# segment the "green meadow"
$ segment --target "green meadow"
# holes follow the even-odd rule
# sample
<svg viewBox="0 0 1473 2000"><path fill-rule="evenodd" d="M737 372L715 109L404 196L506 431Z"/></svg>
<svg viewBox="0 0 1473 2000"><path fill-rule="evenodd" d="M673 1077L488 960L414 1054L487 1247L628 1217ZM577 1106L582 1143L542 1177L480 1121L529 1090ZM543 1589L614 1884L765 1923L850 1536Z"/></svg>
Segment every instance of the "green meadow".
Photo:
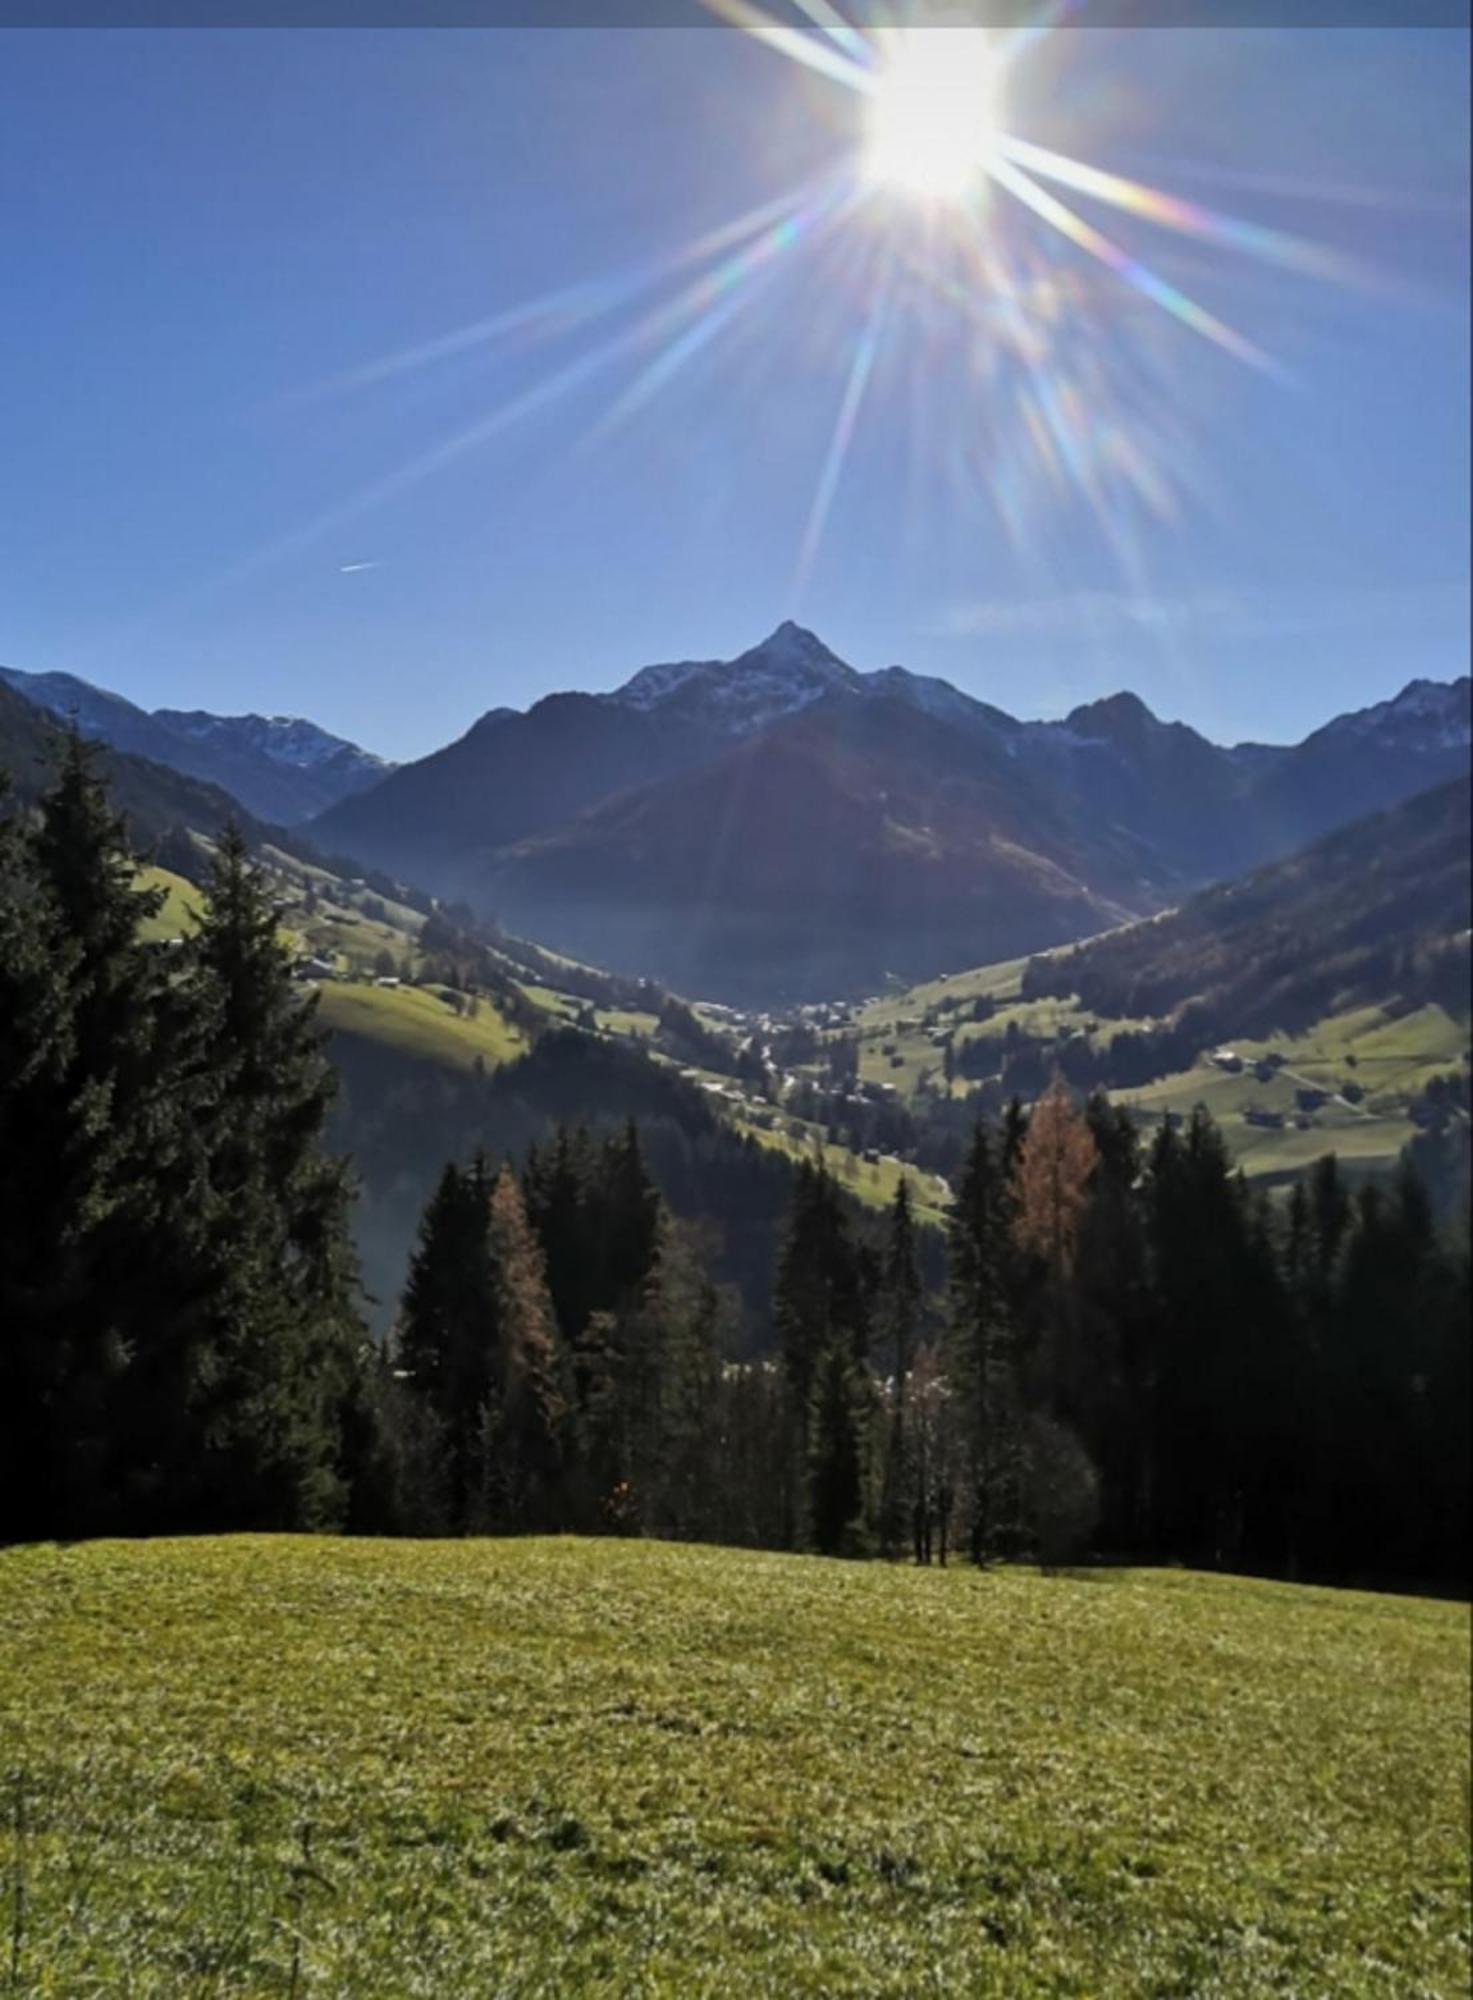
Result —
<svg viewBox="0 0 1473 2000"><path fill-rule="evenodd" d="M387 1542L247 1537L20 1548L0 1553L0 1970L23 1995L1127 1995L1453 1996L1467 1991L1468 1608L1191 1573L928 1570L626 1541Z"/></svg>
<svg viewBox="0 0 1473 2000"><path fill-rule="evenodd" d="M447 998L445 990L425 987L398 987L326 982L319 988L318 1012L323 1025L334 1032L380 1042L416 1058L467 1070L479 1059L489 1068L525 1052L525 1040L484 995L478 998L475 1014L455 1012L454 1005L462 996Z"/></svg>

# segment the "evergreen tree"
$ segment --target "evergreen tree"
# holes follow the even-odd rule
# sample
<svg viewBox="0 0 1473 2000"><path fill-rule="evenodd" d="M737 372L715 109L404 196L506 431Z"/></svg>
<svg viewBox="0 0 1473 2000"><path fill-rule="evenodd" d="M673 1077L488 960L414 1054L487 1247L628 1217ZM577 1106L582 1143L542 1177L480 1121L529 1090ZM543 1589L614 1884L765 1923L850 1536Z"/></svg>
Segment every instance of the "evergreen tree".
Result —
<svg viewBox="0 0 1473 2000"><path fill-rule="evenodd" d="M795 1535L814 1390L819 1368L831 1348L843 1348L852 1363L861 1361L866 1353L868 1329L863 1264L852 1236L841 1193L821 1161L799 1163L775 1280L773 1302L787 1392L787 1455L790 1468L787 1540Z"/></svg>
<svg viewBox="0 0 1473 2000"><path fill-rule="evenodd" d="M1145 1549L1148 1538L1146 1466L1150 1396L1149 1361L1150 1299L1139 1189L1141 1162L1139 1136L1131 1114L1096 1091L1084 1108L1098 1155L1078 1236L1073 1288L1078 1337L1071 1350L1072 1367L1053 1388L1056 1414L1079 1434L1099 1471L1102 1546L1118 1552Z"/></svg>
<svg viewBox="0 0 1473 2000"><path fill-rule="evenodd" d="M840 1336L832 1340L820 1355L814 1375L809 1416L805 1488L805 1538L822 1554L857 1554L865 1552L865 1382L848 1342Z"/></svg>
<svg viewBox="0 0 1473 2000"><path fill-rule="evenodd" d="M1010 1295L1012 1206L1001 1157L984 1122L979 1121L956 1189L948 1223L949 1272L948 1343L951 1373L956 1387L965 1452L970 1520L970 1552L975 1562L1017 1550L1021 1521L1021 1479L1023 1446L1014 1303Z"/></svg>
<svg viewBox="0 0 1473 2000"><path fill-rule="evenodd" d="M346 1165L322 1151L322 1132L334 1085L314 1007L291 981L288 953L279 939L265 876L232 828L221 838L199 931L190 950L189 990L202 1025L199 1071L213 1091L196 1130L206 1184L203 1222L192 1245L202 1292L187 1380L191 1450L171 1471L168 1505L177 1513L186 1506L218 1525L293 1528L330 1526L344 1511L341 1411L362 1358L356 1270L348 1229L350 1194Z"/></svg>
<svg viewBox="0 0 1473 2000"><path fill-rule="evenodd" d="M657 1330L658 1365L653 1390L655 1425L646 1429L652 1444L652 1464L641 1474L649 1496L648 1522L660 1532L684 1537L714 1533L719 1472L713 1461L719 1449L717 1422L723 1313L721 1298L704 1267L694 1230L663 1217L658 1262L642 1308Z"/></svg>
<svg viewBox="0 0 1473 2000"><path fill-rule="evenodd" d="M396 1357L404 1375L437 1425L442 1444L442 1503L450 1523L463 1527L468 1515L479 1453L481 1417L490 1392L490 1333L495 1309L488 1237L490 1176L484 1156L478 1154L464 1173L454 1162L447 1164L423 1214L403 1296L396 1334Z"/></svg>
<svg viewBox="0 0 1473 2000"><path fill-rule="evenodd" d="M1154 1301L1151 1340L1154 1536L1159 1550L1211 1567L1229 1560L1240 1533L1242 1493L1234 1472L1235 1423L1245 1404L1244 1341L1249 1330L1248 1213L1245 1183L1234 1173L1227 1147L1206 1109L1198 1105L1181 1131L1164 1124L1150 1150L1144 1196Z"/></svg>
<svg viewBox="0 0 1473 2000"><path fill-rule="evenodd" d="M67 1217L66 1142L72 1136L79 1145L87 1124L72 1097L75 1053L68 999L79 951L64 939L54 907L36 880L19 818L0 817L0 1207L7 1224L0 1236L0 1541L53 1532L65 1494L61 1475L69 1359L58 1256Z"/></svg>
<svg viewBox="0 0 1473 2000"><path fill-rule="evenodd" d="M590 1243L589 1213L594 1166L591 1145L586 1130L559 1126L550 1145L530 1151L523 1178L524 1206L545 1254L549 1284L563 1344L572 1351L590 1316L599 1304L599 1282Z"/></svg>
<svg viewBox="0 0 1473 2000"><path fill-rule="evenodd" d="M17 1434L5 1484L5 1533L82 1533L117 1524L118 1392L133 1356L151 1330L165 1231L161 1190L178 1156L191 1110L183 1095L163 1085L170 1047L162 1033L164 981L138 933L161 899L135 887L136 869L96 768L98 752L71 730L33 831L11 824L4 838L4 1100L0 1107L0 1180L8 1198L4 1249L0 1251L0 1302Z"/></svg>
<svg viewBox="0 0 1473 2000"><path fill-rule="evenodd" d="M596 1242L602 1273L602 1302L615 1309L634 1298L652 1275L660 1248L661 1200L645 1163L635 1121L628 1118L619 1134L606 1141L595 1182L600 1217Z"/></svg>
<svg viewBox="0 0 1473 2000"><path fill-rule="evenodd" d="M893 1556L903 1541L915 1499L906 1421L909 1382L919 1328L923 1291L918 1259L908 1177L902 1175L890 1212L882 1278L881 1313L893 1365L890 1426L886 1449L880 1530L883 1552Z"/></svg>

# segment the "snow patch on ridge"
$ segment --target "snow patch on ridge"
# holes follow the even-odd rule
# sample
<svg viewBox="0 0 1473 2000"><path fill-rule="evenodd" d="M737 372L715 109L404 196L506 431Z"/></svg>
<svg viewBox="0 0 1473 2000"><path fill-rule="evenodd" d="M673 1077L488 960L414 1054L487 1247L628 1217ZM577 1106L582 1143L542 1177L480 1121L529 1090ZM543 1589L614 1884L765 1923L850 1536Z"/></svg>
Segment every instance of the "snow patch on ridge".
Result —
<svg viewBox="0 0 1473 2000"><path fill-rule="evenodd" d="M282 766L309 771L334 763L347 763L356 768L384 771L390 768L387 761L325 730L310 721L299 717L250 714L232 717L217 716L205 711L178 711L163 709L154 712L154 720L190 740L243 746Z"/></svg>

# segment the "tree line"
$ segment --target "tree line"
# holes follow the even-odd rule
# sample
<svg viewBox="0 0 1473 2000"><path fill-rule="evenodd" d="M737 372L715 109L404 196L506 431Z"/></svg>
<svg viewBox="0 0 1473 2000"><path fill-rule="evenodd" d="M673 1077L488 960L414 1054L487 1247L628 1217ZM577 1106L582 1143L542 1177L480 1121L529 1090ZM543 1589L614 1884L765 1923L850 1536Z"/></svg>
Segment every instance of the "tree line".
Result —
<svg viewBox="0 0 1473 2000"><path fill-rule="evenodd" d="M394 1389L425 1454L408 1510L435 1530L564 1529L654 1532L842 1554L1068 1561L1097 1553L1291 1576L1455 1584L1462 1576L1469 1530L1468 1253L1439 1230L1415 1170L1352 1191L1328 1156L1280 1202L1247 1186L1205 1110L1144 1140L1129 1115L1098 1094L1081 1105L1058 1083L1035 1105L977 1125L949 1218L945 1293L928 1296L908 1183L901 1180L881 1233L871 1234L819 1159L799 1164L773 1285L773 1352L738 1362L725 1351L722 1302L688 1229L672 1221L647 1171L634 1127L605 1140L565 1126L524 1167L449 1166L425 1213L396 1339Z"/></svg>
<svg viewBox="0 0 1473 2000"><path fill-rule="evenodd" d="M73 737L37 814L0 819L0 1538L260 1528L436 1533L551 1531L647 1533L863 1556L1179 1561L1292 1576L1453 1584L1463 1576L1469 1526L1468 1242L1440 1228L1410 1160L1389 1185L1347 1186L1333 1158L1277 1197L1248 1187L1206 1111L1143 1136L1125 1111L1054 1082L1028 1114L1017 1101L975 1124L955 1180L940 1284L903 1178L887 1216L865 1219L817 1158L796 1165L773 1281L768 1350L740 1339L711 1224L670 1214L636 1125L590 1132L567 1118L514 1162L473 1151L445 1166L424 1211L392 1337L368 1337L350 1235L351 1181L323 1138L334 1081L310 999L292 982L266 879L234 834L221 838L197 931L181 945L149 944L144 921L155 913L85 745Z"/></svg>

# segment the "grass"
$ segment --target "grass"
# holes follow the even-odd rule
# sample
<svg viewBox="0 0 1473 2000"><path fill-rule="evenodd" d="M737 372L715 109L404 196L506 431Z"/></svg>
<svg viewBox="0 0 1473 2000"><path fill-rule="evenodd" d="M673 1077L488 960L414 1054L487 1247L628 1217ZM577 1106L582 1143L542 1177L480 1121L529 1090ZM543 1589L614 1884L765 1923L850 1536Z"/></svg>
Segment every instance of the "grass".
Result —
<svg viewBox="0 0 1473 2000"><path fill-rule="evenodd" d="M986 995L1000 1004L1021 998L1021 981L1029 960L1023 957L972 968L886 995L867 1003L860 1012L860 1024L863 1029L891 1028L899 1019L920 1017L947 1000L971 1001Z"/></svg>
<svg viewBox="0 0 1473 2000"><path fill-rule="evenodd" d="M944 1049L931 1039L931 1032L950 1033L958 1050L974 1039L1001 1037L1011 1026L1032 1037L1056 1037L1092 1028L1098 1046L1106 1046L1119 1032L1151 1025L1145 1020L1100 1018L1073 996L1022 999L1022 979L1029 960L1020 958L951 975L869 1002L859 1013L856 1024L860 1039L860 1078L866 1083L889 1083L907 1102L916 1096L922 1076L929 1071L933 1090L944 1091ZM990 998L996 1011L984 1022L973 1022L969 1009L978 997ZM965 1096L974 1084L958 1075L949 1094Z"/></svg>
<svg viewBox="0 0 1473 2000"><path fill-rule="evenodd" d="M1317 1083L1333 1087L1354 1076L1370 1098L1404 1096L1415 1093L1434 1074L1456 1069L1469 1046L1470 1022L1453 1016L1440 1006L1428 1004L1401 1014L1378 1006L1363 1007L1326 1017L1298 1036L1242 1045L1249 1056L1272 1047L1283 1053L1287 1065Z"/></svg>
<svg viewBox="0 0 1473 2000"><path fill-rule="evenodd" d="M1246 1064L1238 1075L1221 1072L1205 1060L1141 1088L1112 1090L1111 1095L1151 1124L1168 1110L1185 1115L1199 1101L1213 1114L1239 1166L1253 1179L1271 1180L1293 1174L1333 1149L1350 1168L1377 1174L1389 1170L1416 1129L1406 1113L1409 1101L1433 1075L1457 1069L1466 1060L1470 1022L1431 1004L1403 1012L1394 1006L1363 1006L1326 1016L1297 1035L1229 1040ZM1031 1036L1049 1036L1093 1025L1093 1041L1102 1048L1124 1030L1148 1028L1151 1022L1097 1016L1072 997L1022 1001L1020 984L1027 960L1019 959L954 975L872 1001L859 1014L861 1079L892 1084L904 1101L914 1098L922 1072L932 1071L932 1088L941 1088L942 1050L929 1040L929 1029L954 1024L958 1047L976 1036L1004 1034L1011 1023ZM1307 1083L1337 1093L1352 1079L1365 1094L1358 1105L1334 1100L1313 1112L1309 1129L1297 1128L1295 1091ZM966 1004L982 993L994 999L997 1011L989 1021L974 1026L966 1018ZM1262 1082L1252 1074L1255 1060L1272 1052L1283 1059L1282 1074ZM1282 1113L1286 1123L1277 1129L1248 1124L1243 1115L1251 1107ZM973 1085L959 1076L952 1094L966 1094ZM964 1002L959 1015L947 1003Z"/></svg>
<svg viewBox="0 0 1473 2000"><path fill-rule="evenodd" d="M567 1019L576 1018L581 1010L581 1004L574 996L540 985L523 981L519 983L526 998L545 1012Z"/></svg>
<svg viewBox="0 0 1473 2000"><path fill-rule="evenodd" d="M655 1015L646 1011L615 1009L597 1009L595 1015L596 1025L603 1031L625 1039L648 1042L659 1030L659 1020Z"/></svg>
<svg viewBox="0 0 1473 2000"><path fill-rule="evenodd" d="M773 1125L760 1125L740 1110L727 1105L723 1113L741 1134L796 1161L821 1157L826 1168L847 1192L870 1208L889 1209L902 1178L909 1179L916 1218L934 1227L944 1227L951 1195L935 1175L884 1155L872 1162L850 1152L848 1148L828 1143L823 1129L779 1111Z"/></svg>
<svg viewBox="0 0 1473 2000"><path fill-rule="evenodd" d="M393 988L326 982L320 987L319 1018L332 1032L382 1042L408 1055L444 1066L470 1069L478 1059L488 1067L511 1060L524 1052L525 1042L482 995L475 1016L457 1015L435 989L404 987Z"/></svg>
<svg viewBox="0 0 1473 2000"><path fill-rule="evenodd" d="M1026 1572L927 1571L642 1543L562 1541L427 1543L245 1538L29 1548L0 1553L0 1948L15 1992L62 1995L703 1996L729 1995L1448 1995L1467 1990L1467 1608L1167 1571L1047 1578Z"/></svg>
<svg viewBox="0 0 1473 2000"><path fill-rule="evenodd" d="M140 925L139 936L146 942L157 942L191 934L201 903L199 892L186 879L156 866L142 866L136 871L138 888L164 891L165 899L158 912Z"/></svg>

